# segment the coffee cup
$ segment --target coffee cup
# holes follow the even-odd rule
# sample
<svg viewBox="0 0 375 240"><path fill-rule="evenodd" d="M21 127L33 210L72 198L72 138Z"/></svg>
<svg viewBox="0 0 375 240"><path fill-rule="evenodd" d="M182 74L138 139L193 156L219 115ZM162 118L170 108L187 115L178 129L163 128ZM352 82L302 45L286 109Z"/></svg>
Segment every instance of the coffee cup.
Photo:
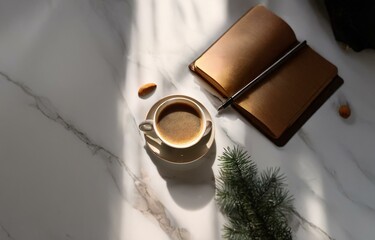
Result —
<svg viewBox="0 0 375 240"><path fill-rule="evenodd" d="M196 103L190 99L182 96L179 96L168 99L160 104L155 111L151 119L147 119L139 124L139 129L146 134L155 134L161 141L163 143L174 148L188 148L195 145L205 136L211 131L212 126L212 122L207 119L201 107Z"/></svg>

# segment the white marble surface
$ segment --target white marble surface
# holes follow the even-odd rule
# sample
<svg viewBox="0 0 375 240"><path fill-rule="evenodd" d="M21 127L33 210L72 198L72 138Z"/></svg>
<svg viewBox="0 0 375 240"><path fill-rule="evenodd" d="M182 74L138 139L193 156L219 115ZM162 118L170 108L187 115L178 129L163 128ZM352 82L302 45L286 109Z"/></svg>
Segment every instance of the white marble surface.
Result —
<svg viewBox="0 0 375 240"><path fill-rule="evenodd" d="M375 235L375 99L373 94L375 87L375 51L356 52L342 50L334 39L323 4L319 1L307 0L260 1L291 24L299 39L306 39L313 48L337 65L345 83L310 119L285 147L277 148L235 113L216 116L214 102L202 89L186 66L249 8L259 2L240 0L79 0L0 0L0 240L49 239L185 239L212 240L221 239L221 230L224 219L218 210L214 198L214 178L219 169L216 157L222 153L224 147L238 144L246 149L260 168L279 167L286 176L289 190L294 195L296 211L292 220L294 239L322 239L359 240L373 239ZM215 119L216 143L205 158L207 163L202 170L186 173L167 174L155 166L155 160L144 148L145 142L137 126L154 102L168 94L185 93L202 102ZM137 96L137 87L146 82L158 83L157 91L150 98L142 99ZM346 101L352 106L353 115L345 121L337 113L337 105Z"/></svg>

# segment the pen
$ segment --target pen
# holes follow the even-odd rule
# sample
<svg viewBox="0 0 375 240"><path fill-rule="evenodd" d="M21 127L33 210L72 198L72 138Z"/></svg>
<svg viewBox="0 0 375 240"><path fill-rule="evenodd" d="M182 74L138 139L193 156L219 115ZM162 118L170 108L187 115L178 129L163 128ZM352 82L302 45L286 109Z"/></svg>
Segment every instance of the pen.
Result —
<svg viewBox="0 0 375 240"><path fill-rule="evenodd" d="M233 103L234 100L240 96L245 92L251 88L256 84L262 80L275 70L291 56L306 45L306 41L304 40L298 44L286 53L269 67L265 70L262 73L252 80L242 88L233 95L226 100L218 109L218 111L220 111L224 109Z"/></svg>

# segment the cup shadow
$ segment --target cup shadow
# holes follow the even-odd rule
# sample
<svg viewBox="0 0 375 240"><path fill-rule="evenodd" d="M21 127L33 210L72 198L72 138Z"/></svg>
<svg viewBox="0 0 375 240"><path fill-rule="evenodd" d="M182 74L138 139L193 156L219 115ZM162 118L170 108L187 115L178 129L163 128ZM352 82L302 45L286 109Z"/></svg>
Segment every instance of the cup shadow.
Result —
<svg viewBox="0 0 375 240"><path fill-rule="evenodd" d="M215 179L212 167L216 157L216 144L214 140L210 149L203 157L198 160L200 164L197 164L191 169L176 168L175 166L171 166L163 160L156 156L148 146L144 147L146 151L155 165L161 177L166 180L168 191L175 202L181 207L188 210L194 210L202 208L212 200L215 194Z"/></svg>

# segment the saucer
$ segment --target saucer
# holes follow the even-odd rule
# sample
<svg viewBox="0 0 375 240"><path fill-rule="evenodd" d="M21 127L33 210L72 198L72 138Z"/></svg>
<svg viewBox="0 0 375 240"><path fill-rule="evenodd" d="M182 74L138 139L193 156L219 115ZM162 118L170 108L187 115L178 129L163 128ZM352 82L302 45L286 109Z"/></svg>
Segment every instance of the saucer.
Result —
<svg viewBox="0 0 375 240"><path fill-rule="evenodd" d="M213 125L211 131L205 136L195 145L189 148L181 149L174 148L162 143L160 139L154 134L144 134L145 139L147 147L151 150L151 152L159 158L169 163L180 165L189 164L202 158L210 149L213 144L214 140L214 127ZM184 97L189 99L193 101L200 106L205 114L207 119L213 123L210 115L206 108L200 103L196 100L188 96L182 95L172 95L161 99L152 106L147 115L146 119L151 119L155 111L162 102L171 98L176 97Z"/></svg>

